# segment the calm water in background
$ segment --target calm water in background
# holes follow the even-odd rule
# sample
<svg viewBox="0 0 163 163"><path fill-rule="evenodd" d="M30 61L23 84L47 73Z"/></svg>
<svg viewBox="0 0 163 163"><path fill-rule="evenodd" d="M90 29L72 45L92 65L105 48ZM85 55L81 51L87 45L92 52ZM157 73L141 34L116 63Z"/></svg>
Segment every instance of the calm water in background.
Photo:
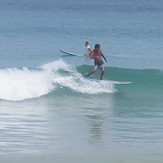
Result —
<svg viewBox="0 0 163 163"><path fill-rule="evenodd" d="M86 1L81 2L73 0L69 1L49 0L10 1L0 0L0 100L0 159L4 162L102 162L162 162L163 140L163 101L162 103L163 95L163 58L162 54L163 50L163 22L162 18L163 14L163 2L158 0L122 1L118 0ZM85 54L84 44L85 40L89 41L93 49L95 43L100 43L103 52L109 60L105 65L106 68L105 79L132 81L132 84L124 86L115 86L104 83L98 84L99 83L91 84L83 79L82 75L92 70L92 61L84 57L66 57L58 50L61 49L76 53ZM93 76L98 77L99 73Z"/></svg>

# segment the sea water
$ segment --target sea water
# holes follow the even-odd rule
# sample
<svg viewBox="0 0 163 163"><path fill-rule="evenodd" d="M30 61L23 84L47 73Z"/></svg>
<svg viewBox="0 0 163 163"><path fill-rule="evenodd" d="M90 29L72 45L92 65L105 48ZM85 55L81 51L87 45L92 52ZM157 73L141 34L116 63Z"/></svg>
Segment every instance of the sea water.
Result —
<svg viewBox="0 0 163 163"><path fill-rule="evenodd" d="M136 162L151 163L163 161L163 101L162 103L163 95L163 48L162 44L163 40L163 2L160 0L131 0L91 0L84 1L70 0L65 1L59 0L17 0L13 1L9 0L0 0L0 119L0 162L61 162L59 163L68 162L99 162L103 163L108 162ZM99 83L92 84L84 79L84 76L93 69L93 61L84 56L86 52L84 45L84 41L89 41L92 49L97 42L101 45L101 49L108 61L105 65L105 72L104 79L124 81L131 81L133 84L125 85L118 85ZM60 52L60 49L83 55L83 57L67 56ZM91 77L99 78L101 72L98 72Z"/></svg>

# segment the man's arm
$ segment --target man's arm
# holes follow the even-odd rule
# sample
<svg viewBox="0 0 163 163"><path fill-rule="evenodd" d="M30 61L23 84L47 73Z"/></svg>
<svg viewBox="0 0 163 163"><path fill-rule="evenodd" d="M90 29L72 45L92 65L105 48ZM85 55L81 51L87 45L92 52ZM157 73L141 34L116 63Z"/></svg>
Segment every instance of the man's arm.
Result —
<svg viewBox="0 0 163 163"><path fill-rule="evenodd" d="M106 63L107 61L107 60L101 51L101 55L104 59Z"/></svg>
<svg viewBox="0 0 163 163"><path fill-rule="evenodd" d="M94 55L93 51L90 51L89 55L91 59L94 59Z"/></svg>

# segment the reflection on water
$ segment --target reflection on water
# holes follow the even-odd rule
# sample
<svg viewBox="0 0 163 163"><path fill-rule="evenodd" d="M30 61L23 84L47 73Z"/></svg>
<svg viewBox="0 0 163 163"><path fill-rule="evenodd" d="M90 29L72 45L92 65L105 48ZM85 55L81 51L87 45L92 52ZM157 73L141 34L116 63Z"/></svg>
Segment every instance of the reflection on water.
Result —
<svg viewBox="0 0 163 163"><path fill-rule="evenodd" d="M103 121L104 121L103 117L100 116L102 115L91 115L93 116L88 116L88 117L90 121L90 131L92 143L98 143L96 142L102 143L103 137L103 128L102 124L103 126Z"/></svg>
<svg viewBox="0 0 163 163"><path fill-rule="evenodd" d="M105 128L108 118L112 116L112 109L114 104L114 102L111 95L108 99L108 97L102 96L104 97L99 97L89 98L89 104L91 104L83 108L83 113L85 117L86 115L87 120L87 124L89 128L90 133L90 143L93 144L104 145L105 141L104 134L105 136Z"/></svg>

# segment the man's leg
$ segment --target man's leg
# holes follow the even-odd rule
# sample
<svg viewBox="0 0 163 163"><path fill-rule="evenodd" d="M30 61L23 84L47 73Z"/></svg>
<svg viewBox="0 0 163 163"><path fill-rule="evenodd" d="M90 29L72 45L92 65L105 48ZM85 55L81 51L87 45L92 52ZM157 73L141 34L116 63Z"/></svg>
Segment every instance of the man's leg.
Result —
<svg viewBox="0 0 163 163"><path fill-rule="evenodd" d="M88 77L96 72L98 70L94 70L92 71L85 76Z"/></svg>
<svg viewBox="0 0 163 163"><path fill-rule="evenodd" d="M102 65L101 70L101 74L100 79L101 81L104 75L104 67Z"/></svg>

